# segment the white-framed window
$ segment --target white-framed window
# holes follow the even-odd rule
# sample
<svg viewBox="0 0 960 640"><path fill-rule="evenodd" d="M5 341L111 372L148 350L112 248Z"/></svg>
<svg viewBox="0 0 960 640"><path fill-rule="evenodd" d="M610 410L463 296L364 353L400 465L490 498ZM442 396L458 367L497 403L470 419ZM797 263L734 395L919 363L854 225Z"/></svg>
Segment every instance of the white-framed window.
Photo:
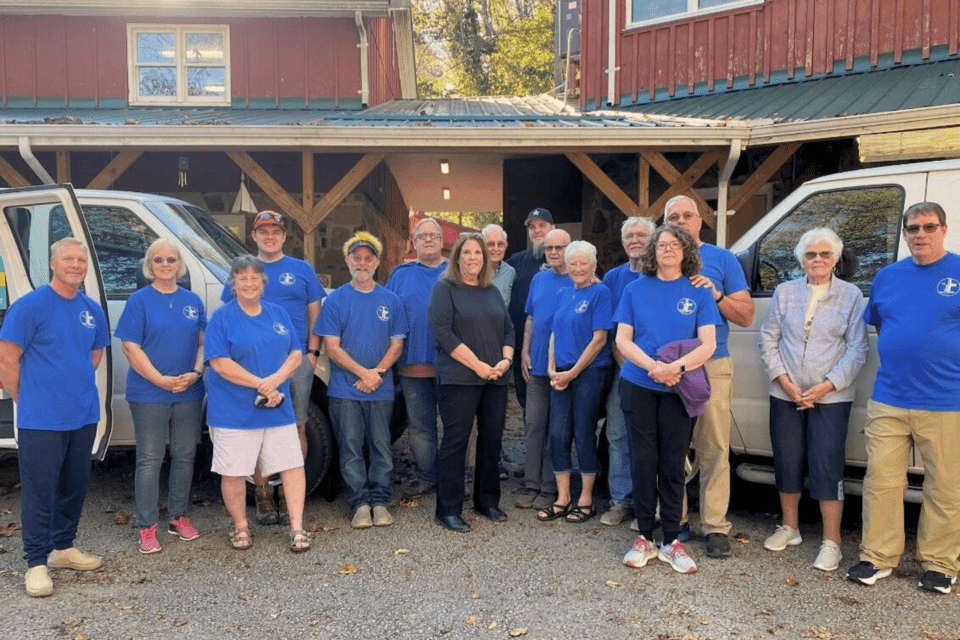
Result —
<svg viewBox="0 0 960 640"><path fill-rule="evenodd" d="M230 104L229 41L229 25L128 25L128 66L130 103L135 105Z"/></svg>
<svg viewBox="0 0 960 640"><path fill-rule="evenodd" d="M642 26L693 16L762 3L764 0L629 0L631 7L631 17L629 26Z"/></svg>

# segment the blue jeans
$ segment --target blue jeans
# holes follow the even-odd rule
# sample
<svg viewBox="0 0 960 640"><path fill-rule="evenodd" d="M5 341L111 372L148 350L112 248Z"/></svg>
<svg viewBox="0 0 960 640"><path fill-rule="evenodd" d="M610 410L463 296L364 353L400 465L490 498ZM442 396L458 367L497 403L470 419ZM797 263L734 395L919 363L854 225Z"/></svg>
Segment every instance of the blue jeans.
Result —
<svg viewBox="0 0 960 640"><path fill-rule="evenodd" d="M18 457L21 488L21 519L24 556L29 568L46 564L50 551L72 548L90 480L91 454L97 424L91 424L71 431L57 431L22 429L18 431Z"/></svg>
<svg viewBox="0 0 960 640"><path fill-rule="evenodd" d="M579 469L581 474L596 475L599 470L595 435L602 393L609 375L609 366L598 366L587 368L569 383L566 389L560 391L550 388L550 446L552 466L555 474L568 472L572 469L571 442L576 442Z"/></svg>
<svg viewBox="0 0 960 640"><path fill-rule="evenodd" d="M548 376L531 375L526 387L526 397L527 403L524 416L525 462L525 470L524 483L526 487L543 493L556 494L557 490L550 453L549 437L550 386Z"/></svg>
<svg viewBox="0 0 960 640"><path fill-rule="evenodd" d="M159 498L160 470L166 454L166 446L169 438L170 460L167 513L170 519L175 519L186 514L189 507L195 452L201 428L201 399L171 403L148 403L128 402L133 419L136 439L136 470L135 475L136 525L139 529L149 527L159 522Z"/></svg>
<svg viewBox="0 0 960 640"><path fill-rule="evenodd" d="M386 506L392 497L391 477L393 465L390 444L390 423L393 401L358 401L329 397L330 415L339 444L340 471L349 492L348 502L352 512L362 505L375 506ZM369 467L364 459L364 442L369 447Z"/></svg>
<svg viewBox="0 0 960 640"><path fill-rule="evenodd" d="M622 504L632 507L632 483L630 465L630 448L628 440L626 424L621 406L620 389L620 368L615 366L611 387L606 400L606 435L609 445L609 459L608 486L613 504Z"/></svg>
<svg viewBox="0 0 960 640"><path fill-rule="evenodd" d="M438 386L436 377L418 377L400 376L400 384L406 405L409 427L409 440L415 463L417 476L421 482L431 485L437 484L437 467L438 439L437 418Z"/></svg>

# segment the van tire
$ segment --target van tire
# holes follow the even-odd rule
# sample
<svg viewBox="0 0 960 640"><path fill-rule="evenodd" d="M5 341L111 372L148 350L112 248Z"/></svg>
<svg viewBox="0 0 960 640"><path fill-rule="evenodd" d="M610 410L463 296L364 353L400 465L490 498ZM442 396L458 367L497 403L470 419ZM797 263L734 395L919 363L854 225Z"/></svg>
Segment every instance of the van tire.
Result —
<svg viewBox="0 0 960 640"><path fill-rule="evenodd" d="M306 435L308 448L304 464L306 483L306 494L310 495L330 472L335 451L335 442L332 427L328 416L312 398L308 407L308 417L306 425Z"/></svg>

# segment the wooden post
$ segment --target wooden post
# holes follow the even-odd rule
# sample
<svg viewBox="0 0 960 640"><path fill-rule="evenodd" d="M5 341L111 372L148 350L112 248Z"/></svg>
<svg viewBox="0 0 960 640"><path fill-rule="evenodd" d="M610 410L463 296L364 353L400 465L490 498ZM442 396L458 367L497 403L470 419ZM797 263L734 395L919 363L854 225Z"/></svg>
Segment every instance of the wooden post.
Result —
<svg viewBox="0 0 960 640"><path fill-rule="evenodd" d="M56 151L56 178L57 182L62 184L71 182L70 160L70 153L67 151Z"/></svg>
<svg viewBox="0 0 960 640"><path fill-rule="evenodd" d="M649 205L650 171L650 165L647 159L642 154L639 156L638 171L638 204L642 209L646 209Z"/></svg>
<svg viewBox="0 0 960 640"><path fill-rule="evenodd" d="M312 150L302 151L302 206L304 212L311 211L314 204L315 187L314 178L314 156ZM316 226L304 230L303 237L303 259L307 262L316 270Z"/></svg>

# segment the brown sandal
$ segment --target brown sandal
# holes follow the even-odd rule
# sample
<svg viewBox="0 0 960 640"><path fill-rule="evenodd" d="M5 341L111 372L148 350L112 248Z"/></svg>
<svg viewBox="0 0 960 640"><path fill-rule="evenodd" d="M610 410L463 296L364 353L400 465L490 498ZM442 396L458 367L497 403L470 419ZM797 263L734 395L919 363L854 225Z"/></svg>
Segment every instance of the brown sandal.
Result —
<svg viewBox="0 0 960 640"><path fill-rule="evenodd" d="M230 544L234 550L248 550L252 545L252 540L249 529L248 527L242 527L234 530L230 537Z"/></svg>
<svg viewBox="0 0 960 640"><path fill-rule="evenodd" d="M304 530L300 529L290 531L290 551L296 553L304 552L310 549L310 539Z"/></svg>

